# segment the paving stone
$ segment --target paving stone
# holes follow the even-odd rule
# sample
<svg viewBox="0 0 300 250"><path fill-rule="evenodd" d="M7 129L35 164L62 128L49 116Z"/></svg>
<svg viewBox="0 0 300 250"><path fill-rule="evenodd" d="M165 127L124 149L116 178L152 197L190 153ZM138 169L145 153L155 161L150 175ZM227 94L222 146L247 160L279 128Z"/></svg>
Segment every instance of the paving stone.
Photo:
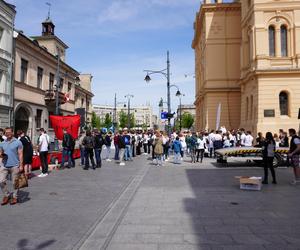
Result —
<svg viewBox="0 0 300 250"><path fill-rule="evenodd" d="M204 233L202 234L184 234L184 241L185 243L196 244L222 244L227 245L225 244L230 244L234 243L232 237L231 239L230 235L222 234L208 234Z"/></svg>
<svg viewBox="0 0 300 250"><path fill-rule="evenodd" d="M109 250L158 250L158 245L156 244L125 244L113 243L106 249Z"/></svg>

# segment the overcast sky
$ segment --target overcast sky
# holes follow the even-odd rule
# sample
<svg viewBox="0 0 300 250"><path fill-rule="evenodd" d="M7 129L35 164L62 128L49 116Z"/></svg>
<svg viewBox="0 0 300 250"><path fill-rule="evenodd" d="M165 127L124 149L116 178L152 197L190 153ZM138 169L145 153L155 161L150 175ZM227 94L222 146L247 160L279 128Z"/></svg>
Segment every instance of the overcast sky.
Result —
<svg viewBox="0 0 300 250"><path fill-rule="evenodd" d="M125 101L124 94L134 94L133 105L142 105L148 102L157 110L158 101L162 96L166 101L166 80L160 75L152 76L153 80L148 85L144 80L145 74L144 69L160 70L166 68L166 51L170 50L171 70L171 84L177 84L184 95L182 99L182 104L190 104L194 102L194 52L191 46L194 32L193 25L196 13L200 7L200 0L74 0L70 1L62 0L6 0L16 6L17 12L15 28L22 30L26 36L40 35L41 31L41 22L46 19L48 10L47 2L51 3L51 18L56 26L55 33L60 38L70 47L67 52L67 63L81 73L90 73L94 76L93 81L94 104L113 104L114 92L118 93L118 102ZM175 96L176 90L174 87L171 91L173 112L177 106L179 101Z"/></svg>

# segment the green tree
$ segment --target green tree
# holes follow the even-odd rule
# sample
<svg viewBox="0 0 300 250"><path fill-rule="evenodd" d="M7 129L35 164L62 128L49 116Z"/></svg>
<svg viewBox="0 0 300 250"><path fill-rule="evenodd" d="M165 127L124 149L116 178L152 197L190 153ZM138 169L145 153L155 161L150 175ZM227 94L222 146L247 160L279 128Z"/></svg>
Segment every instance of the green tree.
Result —
<svg viewBox="0 0 300 250"><path fill-rule="evenodd" d="M186 112L182 115L182 127L185 128L190 129L194 123L194 119L192 115L190 113Z"/></svg>
<svg viewBox="0 0 300 250"><path fill-rule="evenodd" d="M130 116L130 128L134 128L135 126L135 118L134 113L131 113Z"/></svg>
<svg viewBox="0 0 300 250"><path fill-rule="evenodd" d="M100 129L101 122L100 121L100 117L97 116L95 112L92 113L92 117L91 124L92 128L95 128Z"/></svg>
<svg viewBox="0 0 300 250"><path fill-rule="evenodd" d="M119 114L119 124L120 128L123 128L127 126L127 114L122 110Z"/></svg>
<svg viewBox="0 0 300 250"><path fill-rule="evenodd" d="M110 115L110 114L107 113L105 116L104 123L103 122L103 127L107 128L108 130L112 125L112 119Z"/></svg>

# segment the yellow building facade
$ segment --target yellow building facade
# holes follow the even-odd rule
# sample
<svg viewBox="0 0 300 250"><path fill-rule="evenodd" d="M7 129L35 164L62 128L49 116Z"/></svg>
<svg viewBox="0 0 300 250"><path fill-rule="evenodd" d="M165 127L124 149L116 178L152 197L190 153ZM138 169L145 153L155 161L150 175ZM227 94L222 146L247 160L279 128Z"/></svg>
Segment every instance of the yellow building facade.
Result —
<svg viewBox="0 0 300 250"><path fill-rule="evenodd" d="M195 34L192 46L195 50L196 66L196 130L215 129L218 110L220 108L220 126L223 125L230 129L236 129L241 127L254 132L278 132L279 129L298 128L299 124L298 116L300 104L300 2L291 0L284 1L266 0L245 0L226 3L206 0L197 14L194 26Z"/></svg>

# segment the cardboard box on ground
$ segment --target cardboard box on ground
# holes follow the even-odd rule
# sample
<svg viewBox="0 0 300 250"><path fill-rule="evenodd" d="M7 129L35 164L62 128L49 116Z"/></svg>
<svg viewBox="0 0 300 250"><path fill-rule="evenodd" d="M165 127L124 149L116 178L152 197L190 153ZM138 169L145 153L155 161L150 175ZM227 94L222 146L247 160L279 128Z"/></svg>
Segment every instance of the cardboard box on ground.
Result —
<svg viewBox="0 0 300 250"><path fill-rule="evenodd" d="M253 177L247 176L236 176L235 178L239 179L240 185L240 189L245 190L249 190L260 191L262 187L262 177L258 177L252 176Z"/></svg>

